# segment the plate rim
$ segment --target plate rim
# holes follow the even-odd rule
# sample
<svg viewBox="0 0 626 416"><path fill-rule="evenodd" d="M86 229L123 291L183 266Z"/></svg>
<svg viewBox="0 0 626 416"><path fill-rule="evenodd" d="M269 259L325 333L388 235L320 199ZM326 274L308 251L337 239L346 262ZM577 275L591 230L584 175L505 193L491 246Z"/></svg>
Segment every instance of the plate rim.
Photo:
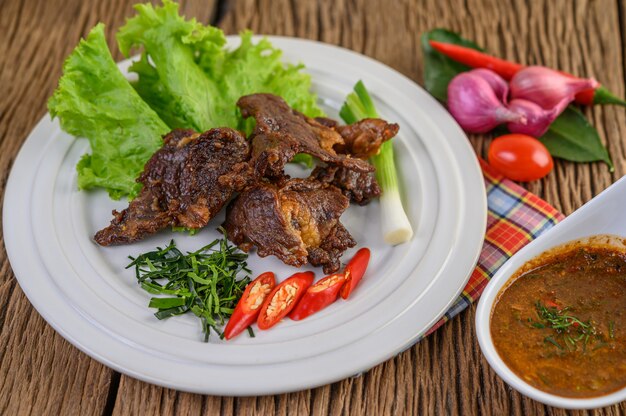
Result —
<svg viewBox="0 0 626 416"><path fill-rule="evenodd" d="M19 278L20 286L33 306L52 327L66 339L91 357L120 372L145 381L162 386L200 393L248 395L280 393L314 387L336 381L352 375L356 372L362 372L392 357L412 345L421 334L417 332L404 344L377 356L374 362L359 370L346 372L338 378L333 377L305 385L297 384L290 388L260 390L248 389L244 392L235 393L231 390L221 391L200 386L196 388L188 388L162 380L155 379L120 366L103 356L81 344L62 328L54 324L51 317L47 317L44 305L38 305L32 298L32 293L24 288ZM487 218L487 202L483 179L478 160L467 138L450 115L445 112L453 130L464 139L466 154L471 153L473 164L469 162L468 169L472 164L473 172L464 172L463 176L467 177L473 175L479 177L475 184L480 186L484 198L474 198L475 208L484 213L479 220L474 218L474 228L483 229L479 239L480 243L474 245L471 264L475 265L479 256L484 238ZM10 242L15 240L13 227L8 226L13 209L10 205L11 198L5 198L17 185L17 179L14 168L24 157L25 145L33 132L50 117L47 113L39 122L31 132L20 149L13 165L5 191L3 218L6 251L13 270L17 279L18 273L14 264L18 263L17 257L19 253L15 253ZM444 108L425 92L423 88L402 74L382 63L352 50L321 42L305 39L281 36L270 36L256 35L253 39L267 38L274 44L287 42L313 45L319 47L335 49L344 54L350 55L386 71L390 71L405 82L409 82L423 94L427 95L438 107ZM454 294L442 309L436 315L428 325L426 330L440 319L459 296L470 277L475 266L471 266L467 271L462 285L455 290ZM229 41L238 37L229 36Z"/></svg>

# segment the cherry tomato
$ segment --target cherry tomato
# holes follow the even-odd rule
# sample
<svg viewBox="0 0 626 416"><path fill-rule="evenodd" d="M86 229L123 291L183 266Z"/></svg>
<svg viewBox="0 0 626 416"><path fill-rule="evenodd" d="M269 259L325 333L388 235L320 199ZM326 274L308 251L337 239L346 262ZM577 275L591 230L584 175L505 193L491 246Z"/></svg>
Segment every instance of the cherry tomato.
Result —
<svg viewBox="0 0 626 416"><path fill-rule="evenodd" d="M276 286L274 273L270 272L265 272L260 275L253 281L247 285L226 326L224 332L224 336L227 340L236 336L242 332L256 320L262 305L270 292Z"/></svg>
<svg viewBox="0 0 626 416"><path fill-rule="evenodd" d="M323 309L335 301L338 297L339 291L346 281L344 273L338 273L327 276L320 281L309 287L304 295L289 315L292 320L301 320Z"/></svg>
<svg viewBox="0 0 626 416"><path fill-rule="evenodd" d="M264 330L268 329L275 325L293 309L312 283L314 278L314 273L310 272L305 272L301 273L296 273L274 288L268 295L263 304L257 320L258 329Z"/></svg>
<svg viewBox="0 0 626 416"><path fill-rule="evenodd" d="M361 248L350 261L346 267L344 273L346 280L346 282L341 289L340 294L343 299L347 299L362 278L368 265L370 257L370 250L367 248Z"/></svg>
<svg viewBox="0 0 626 416"><path fill-rule="evenodd" d="M488 160L491 165L505 176L513 180L525 182L536 180L546 176L553 168L553 160L547 148L538 140L530 136L522 134L508 134L499 137L493 140L490 145L488 153Z"/></svg>

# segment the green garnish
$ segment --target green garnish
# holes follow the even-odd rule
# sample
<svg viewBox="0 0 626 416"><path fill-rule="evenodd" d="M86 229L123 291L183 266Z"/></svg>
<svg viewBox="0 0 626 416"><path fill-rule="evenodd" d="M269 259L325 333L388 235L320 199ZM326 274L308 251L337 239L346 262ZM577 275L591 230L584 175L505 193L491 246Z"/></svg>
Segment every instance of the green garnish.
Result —
<svg viewBox="0 0 626 416"><path fill-rule="evenodd" d="M248 256L236 247L229 244L226 238L220 238L196 251L185 254L177 249L173 239L166 248L157 247L155 251L144 253L135 258L128 256L132 261L126 268L135 267L136 278L143 289L152 294L165 295L169 297L152 297L148 306L159 310L154 315L159 319L165 319L173 316L191 312L201 319L204 341L208 342L211 328L222 337L223 335L219 328L224 325L225 321L232 313L246 286L250 280L246 260ZM242 278L237 277L241 271L247 275Z"/></svg>
<svg viewBox="0 0 626 416"><path fill-rule="evenodd" d="M547 322L548 326L554 329L561 330L574 326L578 328L587 329L592 327L589 322L583 322L574 316L567 314L569 307L558 309L554 307L547 307L537 300L536 304L537 312L540 318L546 322Z"/></svg>
<svg viewBox="0 0 626 416"><path fill-rule="evenodd" d="M561 350L566 349L557 341L557 337L562 340L569 351L573 351L577 349L578 344L582 342L582 352L585 353L590 340L593 340L597 342L594 350L606 345L599 336L596 335L597 331L590 321L584 322L578 318L568 313L571 307L565 307L560 309L555 307L548 307L539 301L535 303L537 314L541 322L535 322L530 319L531 325L535 328L541 329L548 328L554 330L556 337L550 336L545 337L543 341L552 344Z"/></svg>
<svg viewBox="0 0 626 416"><path fill-rule="evenodd" d="M609 324L609 337L612 339L616 338L615 337L615 323L614 321L610 321Z"/></svg>
<svg viewBox="0 0 626 416"><path fill-rule="evenodd" d="M553 338L554 337L548 336L544 338L544 342L548 342L554 345L559 349L561 350L565 349Z"/></svg>

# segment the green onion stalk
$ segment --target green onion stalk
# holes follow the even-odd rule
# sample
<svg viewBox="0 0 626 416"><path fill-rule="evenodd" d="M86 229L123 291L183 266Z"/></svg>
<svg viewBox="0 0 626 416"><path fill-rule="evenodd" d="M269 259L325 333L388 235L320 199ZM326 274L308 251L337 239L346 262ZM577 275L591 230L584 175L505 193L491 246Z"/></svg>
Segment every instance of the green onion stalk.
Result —
<svg viewBox="0 0 626 416"><path fill-rule="evenodd" d="M378 154L369 159L376 169L376 177L382 189L382 193L380 197L381 211L381 222L384 241L389 244L394 245L409 241L413 235L413 230L402 205L396 168L394 158L393 145L391 141L383 143ZM340 115L344 122L351 124L366 118L379 118L378 114L371 98L362 81L358 81L354 87L354 91L348 95L340 111Z"/></svg>

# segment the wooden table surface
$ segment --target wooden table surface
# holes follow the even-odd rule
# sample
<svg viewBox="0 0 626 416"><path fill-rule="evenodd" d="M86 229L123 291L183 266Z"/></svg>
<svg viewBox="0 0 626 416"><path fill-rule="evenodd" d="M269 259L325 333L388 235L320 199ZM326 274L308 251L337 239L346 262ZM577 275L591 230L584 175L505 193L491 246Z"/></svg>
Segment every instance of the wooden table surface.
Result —
<svg viewBox="0 0 626 416"><path fill-rule="evenodd" d="M474 332L474 306L412 348L358 377L310 390L284 395L243 398L202 396L157 387L117 373L85 355L62 338L34 310L19 287L7 259L2 238L0 252L0 415L40 414L266 414L270 415L323 414L377 415L382 414L565 414L563 410L547 407L513 391L495 375L481 355ZM444 27L458 31L500 56L529 64L538 63L582 75L594 76L618 95L624 96L624 59L626 36L626 0L430 0L374 1L358 0L312 1L284 0L188 1L181 4L185 15L221 26L229 35L250 27L255 33L293 36L314 39L349 48L384 62L420 84L424 73L418 35L429 28ZM116 59L122 58L113 41L113 33L132 12L132 1L30 0L0 0L0 196L3 192L13 160L30 131L46 111L46 102L60 77L62 61L96 22L106 22L108 38ZM559 161L548 178L526 186L568 215L626 173L626 108L600 107L586 111L605 142L616 165L613 174L602 164L572 164ZM610 415L626 412L625 403L589 413ZM471 137L472 143L478 153L484 155L489 138Z"/></svg>

